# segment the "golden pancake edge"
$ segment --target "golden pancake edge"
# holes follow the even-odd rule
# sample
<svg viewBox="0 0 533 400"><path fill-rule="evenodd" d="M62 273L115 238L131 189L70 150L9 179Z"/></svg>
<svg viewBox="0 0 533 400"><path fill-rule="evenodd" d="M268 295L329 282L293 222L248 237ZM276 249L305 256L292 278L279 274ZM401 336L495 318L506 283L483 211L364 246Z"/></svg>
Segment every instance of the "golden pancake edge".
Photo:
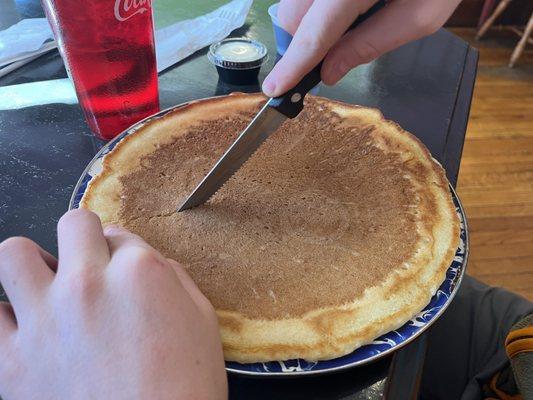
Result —
<svg viewBox="0 0 533 400"><path fill-rule="evenodd" d="M390 121L386 121L378 110L346 104L308 95L304 110L296 119L285 122L207 203L177 214L176 209L263 105L266 99L260 94L233 94L189 103L149 122L125 138L104 158L102 172L92 179L80 205L97 213L104 225L118 224L138 234L166 256L181 263L216 309L226 360L242 362L255 362L292 359L323 360L341 356L404 324L426 306L444 279L459 242L459 222L443 170L417 138Z"/></svg>

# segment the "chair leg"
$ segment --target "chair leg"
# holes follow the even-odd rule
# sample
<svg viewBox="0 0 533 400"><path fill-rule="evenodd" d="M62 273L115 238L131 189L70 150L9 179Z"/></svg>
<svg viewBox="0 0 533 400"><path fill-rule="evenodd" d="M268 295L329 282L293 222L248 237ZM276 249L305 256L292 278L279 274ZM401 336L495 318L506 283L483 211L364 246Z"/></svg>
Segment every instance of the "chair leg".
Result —
<svg viewBox="0 0 533 400"><path fill-rule="evenodd" d="M483 24L492 13L493 10L495 6L496 0L485 0L483 6L478 22L477 29L480 29Z"/></svg>
<svg viewBox="0 0 533 400"><path fill-rule="evenodd" d="M523 52L527 42L530 36L533 31L533 12L532 14L522 36L520 40L516 46L510 58L509 67L513 67L516 62Z"/></svg>
<svg viewBox="0 0 533 400"><path fill-rule="evenodd" d="M486 32L496 19L505 9L509 4L512 0L501 0L500 2L492 14L483 24L476 35L476 40L479 40Z"/></svg>

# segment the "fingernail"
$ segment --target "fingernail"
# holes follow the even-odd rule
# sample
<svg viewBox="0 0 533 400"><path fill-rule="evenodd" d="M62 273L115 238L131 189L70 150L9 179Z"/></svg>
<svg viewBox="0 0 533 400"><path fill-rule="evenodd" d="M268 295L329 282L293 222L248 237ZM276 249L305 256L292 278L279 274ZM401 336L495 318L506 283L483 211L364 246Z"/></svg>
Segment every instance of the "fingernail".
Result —
<svg viewBox="0 0 533 400"><path fill-rule="evenodd" d="M270 97L274 97L276 86L275 84L271 79L267 78L263 83L262 88L263 92L268 96Z"/></svg>

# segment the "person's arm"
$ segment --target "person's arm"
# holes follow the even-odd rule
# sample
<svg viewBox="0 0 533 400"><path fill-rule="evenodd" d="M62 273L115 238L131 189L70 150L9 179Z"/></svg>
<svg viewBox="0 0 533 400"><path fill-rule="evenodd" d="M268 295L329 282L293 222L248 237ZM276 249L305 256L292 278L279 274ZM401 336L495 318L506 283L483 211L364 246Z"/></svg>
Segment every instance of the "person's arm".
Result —
<svg viewBox="0 0 533 400"><path fill-rule="evenodd" d="M322 81L329 85L335 84L351 69L361 64L367 63L383 54L409 42L433 33L443 25L460 2L460 0L391 0L384 7L353 30L344 34L356 17L369 9L377 0L304 0L281 0L278 11L278 17L282 26L294 36L286 52L267 77L263 83L263 92L270 97L279 96L293 87L314 67L325 57L321 73Z"/></svg>
<svg viewBox="0 0 533 400"><path fill-rule="evenodd" d="M213 308L181 266L174 261L166 259L137 236L119 227L109 227L103 230L98 217L89 211L78 210L67 213L60 221L58 227L58 261L29 239L11 238L0 244L0 281L11 303L0 303L0 395L4 400L49 399L223 399L227 397L227 384L217 319Z"/></svg>

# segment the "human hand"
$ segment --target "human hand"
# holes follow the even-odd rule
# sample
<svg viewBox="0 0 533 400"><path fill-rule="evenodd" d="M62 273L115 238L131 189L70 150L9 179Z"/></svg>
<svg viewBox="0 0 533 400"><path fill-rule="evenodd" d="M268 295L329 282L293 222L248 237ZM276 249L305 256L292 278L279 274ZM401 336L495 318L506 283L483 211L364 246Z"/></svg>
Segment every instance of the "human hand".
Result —
<svg viewBox="0 0 533 400"><path fill-rule="evenodd" d="M378 0L281 0L278 9L278 18L282 27L294 36L286 52L263 82L263 92L270 97L279 96L292 88L313 68L325 57L321 72L322 81L329 85L335 84L354 67L368 62L404 44L435 32L445 23L461 0L398 0L390 1L380 10L349 32L345 33L348 28L355 20L357 16L366 12Z"/></svg>
<svg viewBox="0 0 533 400"><path fill-rule="evenodd" d="M0 280L12 305L0 302L0 394L5 400L30 399L222 399L227 397L227 385L217 319L213 308L181 266L174 261L166 259L137 236L119 227L108 227L103 231L97 215L85 210L75 210L64 215L58 225L59 262L27 238L11 238L0 244Z"/></svg>

